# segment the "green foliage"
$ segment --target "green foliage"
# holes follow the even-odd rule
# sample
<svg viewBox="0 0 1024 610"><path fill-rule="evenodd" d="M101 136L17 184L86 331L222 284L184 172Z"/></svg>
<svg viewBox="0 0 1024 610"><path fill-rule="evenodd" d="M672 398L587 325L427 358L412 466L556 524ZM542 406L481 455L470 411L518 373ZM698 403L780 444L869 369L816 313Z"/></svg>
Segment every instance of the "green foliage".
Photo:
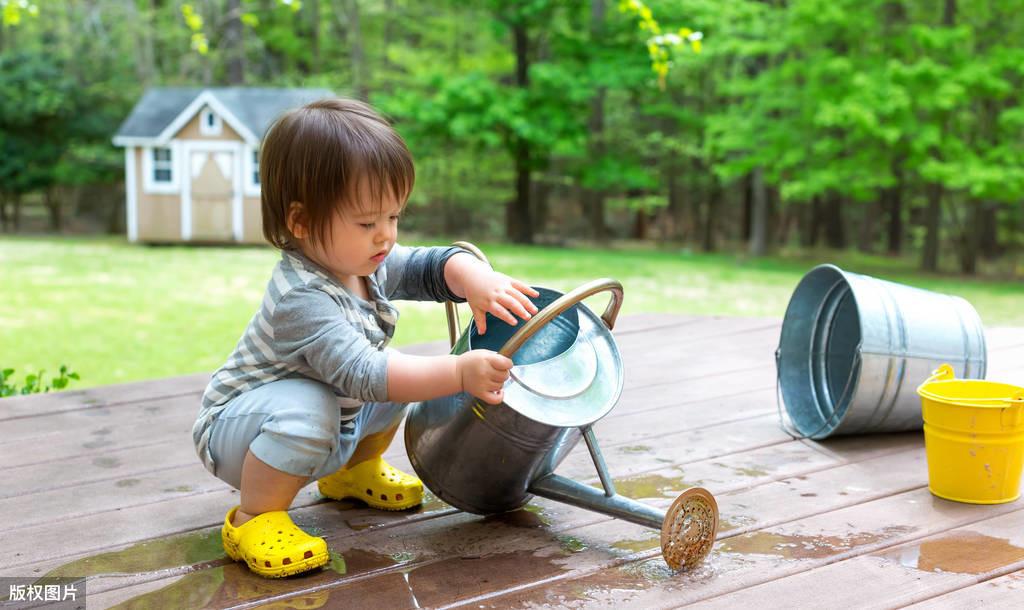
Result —
<svg viewBox="0 0 1024 610"><path fill-rule="evenodd" d="M7 198L47 189L58 181L57 167L70 145L77 107L71 83L63 76L61 66L46 55L27 52L0 53L0 196Z"/></svg>
<svg viewBox="0 0 1024 610"><path fill-rule="evenodd" d="M20 385L14 378L15 369L9 368L0 370L0 398L10 396L40 393L46 393L52 390L64 390L71 380L80 380L78 373L69 370L66 365L61 365L58 376L52 378L49 382L45 382L45 371L41 370L34 374L28 374Z"/></svg>
<svg viewBox="0 0 1024 610"><path fill-rule="evenodd" d="M1024 82L1024 0L790 0L786 2L695 0L469 0L219 0L160 2L97 0L87 3L38 3L38 17L0 27L0 103L0 183L4 197L48 190L52 186L115 183L124 157L109 138L147 85L227 85L242 70L246 85L327 87L343 95L367 98L391 117L416 156L420 179L412 203L437 213L422 226L449 227L460 217L470 226L500 233L525 174L554 218L578 218L589 193L609 202L610 210L645 210L662 238L693 242L702 231L735 248L751 235L752 176L763 177L773 231L766 231L779 246L816 230L820 202L839 202L829 213L852 234L860 224L864 249L880 247L889 229L915 247L938 235L941 250L967 250L984 223L986 239L996 243L987 256L1019 256L1024 238L1024 117L1020 97ZM607 221L622 236L633 223L624 212ZM582 236L567 228L557 238ZM0 1L5 10L24 3ZM663 228L671 215L678 229Z"/></svg>

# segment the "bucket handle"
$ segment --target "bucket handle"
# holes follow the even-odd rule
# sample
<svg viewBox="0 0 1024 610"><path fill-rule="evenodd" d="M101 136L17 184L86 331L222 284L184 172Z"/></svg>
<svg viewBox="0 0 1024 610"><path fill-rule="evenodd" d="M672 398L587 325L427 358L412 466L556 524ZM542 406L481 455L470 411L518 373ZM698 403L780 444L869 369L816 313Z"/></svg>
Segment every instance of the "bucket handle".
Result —
<svg viewBox="0 0 1024 610"><path fill-rule="evenodd" d="M947 363L944 363L934 370L929 378L924 383L929 383L937 381L952 380L955 378L955 371L951 364Z"/></svg>
<svg viewBox="0 0 1024 610"><path fill-rule="evenodd" d="M623 301L623 287L619 281L608 278L602 278L587 283L563 295L548 305L530 319L515 333L510 337L498 353L509 358L533 335L545 325L553 320L566 310L588 297L603 291L608 291L612 292L612 297L606 309L601 318L609 330L613 329L616 320Z"/></svg>
<svg viewBox="0 0 1024 610"><path fill-rule="evenodd" d="M445 304L450 344L450 349L454 347L458 340L460 335L461 324L457 307L455 303L451 301L446 301ZM471 243L463 241L454 241L452 245L466 250L483 262L490 265L490 262L480 249Z"/></svg>

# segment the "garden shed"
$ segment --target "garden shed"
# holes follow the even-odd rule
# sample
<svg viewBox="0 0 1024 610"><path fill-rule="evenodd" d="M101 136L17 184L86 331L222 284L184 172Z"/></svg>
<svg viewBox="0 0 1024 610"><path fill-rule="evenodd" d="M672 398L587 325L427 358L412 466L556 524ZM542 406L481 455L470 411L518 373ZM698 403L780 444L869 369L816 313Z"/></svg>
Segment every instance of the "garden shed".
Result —
<svg viewBox="0 0 1024 610"><path fill-rule="evenodd" d="M226 88L151 88L146 91L114 136L113 143L125 149L126 224L129 241L157 243L186 242L209 243L263 243L258 160L260 141L274 119L284 111L334 94L327 89L265 88L230 87Z"/></svg>

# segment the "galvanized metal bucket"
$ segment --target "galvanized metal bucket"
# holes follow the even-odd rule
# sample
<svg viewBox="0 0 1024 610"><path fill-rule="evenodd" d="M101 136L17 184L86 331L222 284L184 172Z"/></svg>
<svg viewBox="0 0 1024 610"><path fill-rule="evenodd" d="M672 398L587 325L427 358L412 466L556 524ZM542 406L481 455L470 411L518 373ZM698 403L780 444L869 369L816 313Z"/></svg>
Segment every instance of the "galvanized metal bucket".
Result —
<svg viewBox="0 0 1024 610"><path fill-rule="evenodd" d="M455 305L448 303L449 330L453 355L480 348L494 350L512 359L514 366L504 389L504 403L492 406L463 393L411 405L405 424L405 439L408 456L418 476L435 495L458 509L478 514L500 513L523 507L534 494L661 530L663 555L672 568L691 567L702 561L713 545L718 521L717 504L709 492L698 487L686 490L666 512L617 494L591 426L613 408L622 390L624 369L621 357L611 333L624 297L622 287L616 280L596 280L565 294L538 286L540 296L533 299L539 310L529 321L514 328L489 315L486 334L480 335L472 322L460 337ZM553 473L582 437L586 442L603 489L583 484ZM609 292L612 298L604 314L598 318L581 300L601 292ZM485 258L469 244L458 242Z"/></svg>
<svg viewBox="0 0 1024 610"><path fill-rule="evenodd" d="M914 389L945 361L953 365L959 378L985 378L986 348L983 326L976 311L966 300L844 271L833 265L819 265L806 274L795 289L786 311L776 356L778 389L792 425L780 419L784 428L795 436L820 439L834 435L922 429L921 405Z"/></svg>

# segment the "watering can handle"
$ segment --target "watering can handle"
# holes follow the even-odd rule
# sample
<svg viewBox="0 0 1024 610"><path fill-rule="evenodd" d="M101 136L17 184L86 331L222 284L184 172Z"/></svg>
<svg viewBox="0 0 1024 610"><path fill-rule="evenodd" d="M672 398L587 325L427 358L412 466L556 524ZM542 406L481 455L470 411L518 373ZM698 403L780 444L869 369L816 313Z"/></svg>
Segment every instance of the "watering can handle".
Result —
<svg viewBox="0 0 1024 610"><path fill-rule="evenodd" d="M450 301L445 302L450 344L450 348L453 348L458 340L461 326L458 311L456 304ZM474 245L468 242L460 241L455 241L452 245L467 250L480 260L490 265L489 261L482 251Z"/></svg>
<svg viewBox="0 0 1024 610"><path fill-rule="evenodd" d="M612 297L606 309L601 318L610 331L613 328L623 301L623 289L621 283L612 279L604 278L591 281L563 295L536 314L521 327L516 333L512 335L498 353L510 358L525 342L543 326L556 318L566 310L588 297L603 291L608 291L612 292Z"/></svg>

